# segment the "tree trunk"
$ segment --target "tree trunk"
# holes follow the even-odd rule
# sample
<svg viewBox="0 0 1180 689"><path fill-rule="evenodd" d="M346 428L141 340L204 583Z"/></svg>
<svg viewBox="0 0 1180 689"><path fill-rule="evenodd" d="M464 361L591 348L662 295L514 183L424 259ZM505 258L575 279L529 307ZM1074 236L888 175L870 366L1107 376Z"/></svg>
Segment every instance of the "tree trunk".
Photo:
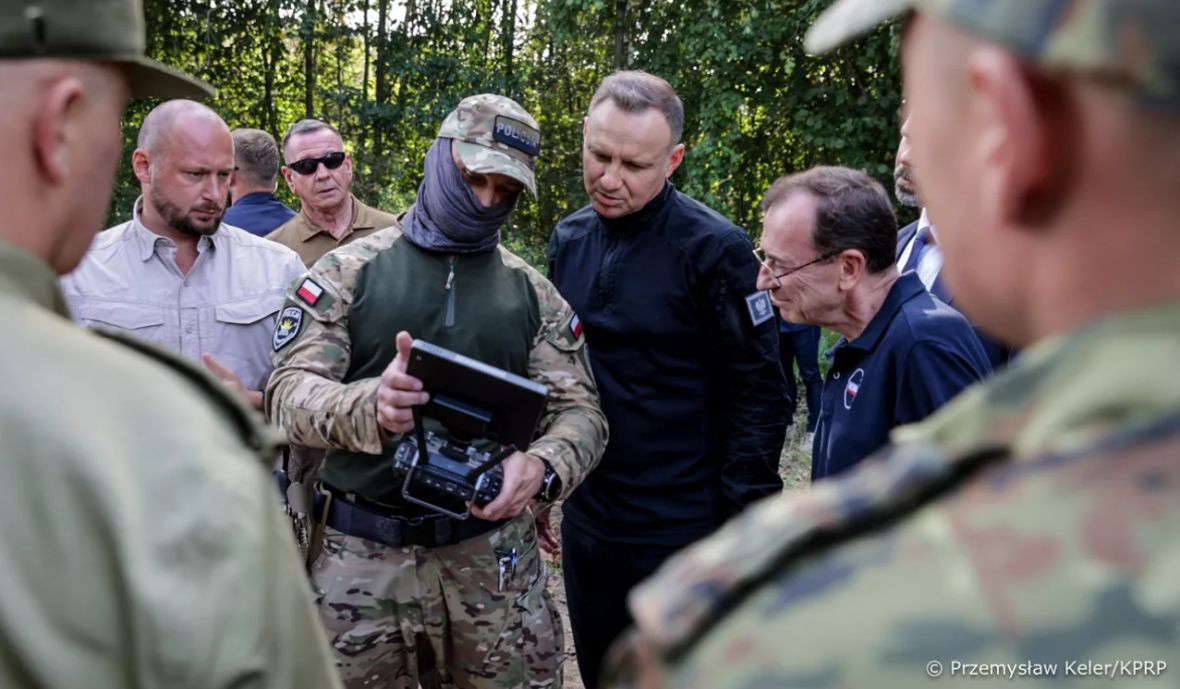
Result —
<svg viewBox="0 0 1180 689"><path fill-rule="evenodd" d="M513 70L515 35L515 23L517 8L517 0L505 0L505 5L502 30L504 41L505 83L513 96L519 97L513 77Z"/></svg>
<svg viewBox="0 0 1180 689"><path fill-rule="evenodd" d="M370 98L368 88L370 80L370 37L369 12L370 0L363 0L363 21L362 40L364 53L363 58L362 97L362 101L366 101Z"/></svg>
<svg viewBox="0 0 1180 689"><path fill-rule="evenodd" d="M389 100L388 85L388 56L389 44L387 32L389 0L378 0L378 25L376 39L376 69L375 102L378 106L384 105ZM374 159L374 164L379 165L384 152L384 129L380 117L374 117L372 121L372 132Z"/></svg>
<svg viewBox="0 0 1180 689"><path fill-rule="evenodd" d="M614 68L616 71L626 69L627 62L626 57L626 22L627 8L628 4L627 0L616 0L615 35L614 62Z"/></svg>
<svg viewBox="0 0 1180 689"><path fill-rule="evenodd" d="M315 28L318 11L318 0L307 0L307 7L304 17L302 30L304 45L304 64L305 74L304 105L305 117L309 118L314 116L314 95L316 84L315 59L315 41L316 33Z"/></svg>
<svg viewBox="0 0 1180 689"><path fill-rule="evenodd" d="M334 49L336 86L336 127L343 127L345 114L343 99L344 84L343 79L343 65L346 59L344 52L351 41L346 40L348 33L345 17L344 7L337 6L335 14L335 29L332 34L335 44Z"/></svg>
<svg viewBox="0 0 1180 689"><path fill-rule="evenodd" d="M407 0L404 24L404 40L407 47L405 53L408 59L418 59L417 40L413 33L417 19L418 7L418 0ZM396 113L399 120L404 112L406 98L414 86L407 77L399 81L399 87L397 101ZM391 130L396 128L397 122L389 122Z"/></svg>
<svg viewBox="0 0 1180 689"><path fill-rule="evenodd" d="M370 29L369 20L369 0L363 0L362 4L363 14L362 42L363 52L363 72L360 105L363 110L369 100L369 93L368 89L370 78L370 38L369 33ZM362 119L358 134L359 138L358 145L359 150L366 150L366 143L368 131Z"/></svg>
<svg viewBox="0 0 1180 689"><path fill-rule="evenodd" d="M269 4L273 13L267 20L267 44L264 50L264 120L266 128L276 140L280 140L277 108L274 99L274 94L277 66L281 56L282 44L282 19L280 13L280 0L271 0Z"/></svg>

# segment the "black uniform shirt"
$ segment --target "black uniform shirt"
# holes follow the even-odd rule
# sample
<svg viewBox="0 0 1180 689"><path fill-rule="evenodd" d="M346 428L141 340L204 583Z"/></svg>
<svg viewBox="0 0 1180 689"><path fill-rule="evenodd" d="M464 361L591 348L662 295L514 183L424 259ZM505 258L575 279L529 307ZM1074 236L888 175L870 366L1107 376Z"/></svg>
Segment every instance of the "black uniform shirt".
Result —
<svg viewBox="0 0 1180 689"><path fill-rule="evenodd" d="M640 211L618 219L604 219L588 206L562 220L550 241L549 275L581 320L611 437L601 462L564 505L564 519L599 538L634 543L687 543L702 537L750 502L782 489L778 468L787 417L785 383L778 357L776 327L769 299L754 288L758 267L748 236L725 218L669 185Z"/></svg>

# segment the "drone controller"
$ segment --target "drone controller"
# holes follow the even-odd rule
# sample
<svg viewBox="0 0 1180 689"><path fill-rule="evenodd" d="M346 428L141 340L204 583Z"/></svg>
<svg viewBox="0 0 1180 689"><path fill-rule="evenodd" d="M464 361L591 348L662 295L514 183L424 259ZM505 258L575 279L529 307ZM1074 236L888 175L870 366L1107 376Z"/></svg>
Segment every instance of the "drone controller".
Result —
<svg viewBox="0 0 1180 689"><path fill-rule="evenodd" d="M427 405L413 407L414 425L413 437L400 440L391 459L391 470L402 479L402 498L409 502L456 519L468 519L471 505L485 506L497 497L503 485L502 462L514 452L528 448L543 410L548 391L544 385L417 339L412 346L406 373L420 379L431 398ZM499 444L499 451L479 450L475 444L481 440ZM428 418L441 425L445 433L426 431L425 422ZM452 509L458 502L466 506L462 512Z"/></svg>

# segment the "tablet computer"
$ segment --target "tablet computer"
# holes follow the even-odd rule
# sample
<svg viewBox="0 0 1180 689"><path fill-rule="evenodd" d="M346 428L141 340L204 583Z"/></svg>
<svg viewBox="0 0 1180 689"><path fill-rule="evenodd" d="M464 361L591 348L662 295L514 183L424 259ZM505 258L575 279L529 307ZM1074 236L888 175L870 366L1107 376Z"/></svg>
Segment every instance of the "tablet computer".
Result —
<svg viewBox="0 0 1180 689"><path fill-rule="evenodd" d="M425 341L416 339L412 346L406 373L420 379L431 398L422 411L425 416L442 422L452 434L470 441L483 438L524 451L530 444L544 410L548 391L544 385Z"/></svg>

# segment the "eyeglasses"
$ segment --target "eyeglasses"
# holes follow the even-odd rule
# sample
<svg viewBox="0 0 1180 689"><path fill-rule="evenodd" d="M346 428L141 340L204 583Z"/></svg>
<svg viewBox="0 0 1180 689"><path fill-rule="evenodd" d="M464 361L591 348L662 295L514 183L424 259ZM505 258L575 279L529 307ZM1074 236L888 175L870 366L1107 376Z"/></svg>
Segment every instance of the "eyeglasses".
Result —
<svg viewBox="0 0 1180 689"><path fill-rule="evenodd" d="M317 171L319 164L323 164L326 169L331 170L339 168L343 163L347 154L341 151L329 153L319 158L311 157L302 159L288 164L287 167L300 175L310 175Z"/></svg>
<svg viewBox="0 0 1180 689"><path fill-rule="evenodd" d="M781 279L804 269L815 264L826 261L841 253L841 250L834 250L821 255L815 259L790 269L783 273L776 275L773 269L769 263L769 258L764 249L758 247L753 250L754 255L762 266L770 273L776 284L775 290L783 287Z"/></svg>

